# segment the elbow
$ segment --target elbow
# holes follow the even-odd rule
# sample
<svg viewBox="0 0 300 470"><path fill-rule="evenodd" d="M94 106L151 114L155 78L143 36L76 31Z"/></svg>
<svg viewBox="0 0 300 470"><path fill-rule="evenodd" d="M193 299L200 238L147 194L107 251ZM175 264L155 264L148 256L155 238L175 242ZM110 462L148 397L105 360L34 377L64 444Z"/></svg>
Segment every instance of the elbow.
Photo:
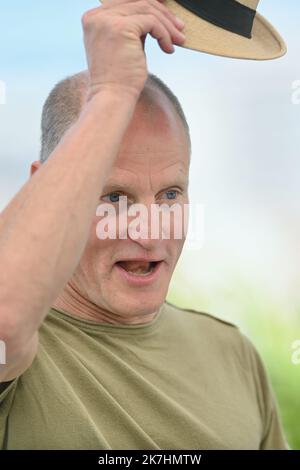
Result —
<svg viewBox="0 0 300 470"><path fill-rule="evenodd" d="M18 332L19 333L15 315L14 316L14 312L7 310L9 309L1 308L0 317L0 341L5 344L12 344L17 340L15 339L19 336Z"/></svg>

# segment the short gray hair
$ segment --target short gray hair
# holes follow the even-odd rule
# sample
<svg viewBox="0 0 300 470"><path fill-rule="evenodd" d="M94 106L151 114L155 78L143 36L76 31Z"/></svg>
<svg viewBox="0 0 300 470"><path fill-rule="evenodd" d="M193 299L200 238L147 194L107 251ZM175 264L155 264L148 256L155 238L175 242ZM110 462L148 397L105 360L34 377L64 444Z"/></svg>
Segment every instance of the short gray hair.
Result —
<svg viewBox="0 0 300 470"><path fill-rule="evenodd" d="M85 95L88 85L89 76L87 71L83 71L67 77L57 83L48 96L43 106L41 124L41 145L40 158L41 164L45 162L54 150L66 132L77 120L81 112ZM143 90L141 94L140 99L144 96L151 97L148 92L152 89L158 89L167 97L173 106L183 125L187 136L190 154L191 150L191 143L189 127L181 105L178 99L168 86L159 78L156 75L149 73Z"/></svg>

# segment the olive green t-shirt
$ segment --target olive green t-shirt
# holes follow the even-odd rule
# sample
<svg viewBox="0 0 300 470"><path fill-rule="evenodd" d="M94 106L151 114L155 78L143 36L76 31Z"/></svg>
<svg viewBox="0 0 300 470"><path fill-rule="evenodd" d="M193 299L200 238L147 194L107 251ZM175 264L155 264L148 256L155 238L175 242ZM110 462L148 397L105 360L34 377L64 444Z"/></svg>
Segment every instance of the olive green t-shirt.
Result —
<svg viewBox="0 0 300 470"><path fill-rule="evenodd" d="M99 450L138 449L288 449L274 397L265 368L255 348L236 326L205 313L176 307L166 301L150 323L129 326L102 324L73 317L65 312L51 309L40 329L40 339L38 352L30 368L8 385L0 395L0 449L95 449Z"/></svg>

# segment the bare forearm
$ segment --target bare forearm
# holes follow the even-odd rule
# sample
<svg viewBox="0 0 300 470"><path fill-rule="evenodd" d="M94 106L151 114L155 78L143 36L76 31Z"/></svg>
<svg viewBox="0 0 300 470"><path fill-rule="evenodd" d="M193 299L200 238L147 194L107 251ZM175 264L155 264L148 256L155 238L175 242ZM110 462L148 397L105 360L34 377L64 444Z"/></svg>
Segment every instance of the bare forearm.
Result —
<svg viewBox="0 0 300 470"><path fill-rule="evenodd" d="M21 333L29 336L38 329L49 307L73 273L84 250L93 216L107 176L118 153L122 139L133 113L135 105L134 100L104 94L93 98L85 108L78 121L68 132L62 141L46 162L23 187L2 213L0 220L0 264L2 268L0 272L0 304L3 308L0 313L0 328L7 322L18 329L23 328ZM7 319L5 312L14 312L14 318Z"/></svg>

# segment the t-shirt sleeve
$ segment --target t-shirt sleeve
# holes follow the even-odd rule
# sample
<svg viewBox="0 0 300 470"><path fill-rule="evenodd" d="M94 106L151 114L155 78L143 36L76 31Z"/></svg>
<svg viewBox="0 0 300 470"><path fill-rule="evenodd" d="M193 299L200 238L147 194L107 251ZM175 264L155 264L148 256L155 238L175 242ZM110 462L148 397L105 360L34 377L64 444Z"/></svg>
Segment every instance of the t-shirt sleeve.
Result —
<svg viewBox="0 0 300 470"><path fill-rule="evenodd" d="M291 449L287 441L280 417L278 405L275 396L265 365L260 355L253 344L246 336L242 334L243 340L247 351L248 359L250 362L257 392L257 396L263 423L263 431L260 446L260 450L289 450Z"/></svg>
<svg viewBox="0 0 300 470"><path fill-rule="evenodd" d="M0 450L5 449L5 445L7 424L8 419L10 410L12 405L16 389L18 381L18 377L12 381L8 383L0 383Z"/></svg>

